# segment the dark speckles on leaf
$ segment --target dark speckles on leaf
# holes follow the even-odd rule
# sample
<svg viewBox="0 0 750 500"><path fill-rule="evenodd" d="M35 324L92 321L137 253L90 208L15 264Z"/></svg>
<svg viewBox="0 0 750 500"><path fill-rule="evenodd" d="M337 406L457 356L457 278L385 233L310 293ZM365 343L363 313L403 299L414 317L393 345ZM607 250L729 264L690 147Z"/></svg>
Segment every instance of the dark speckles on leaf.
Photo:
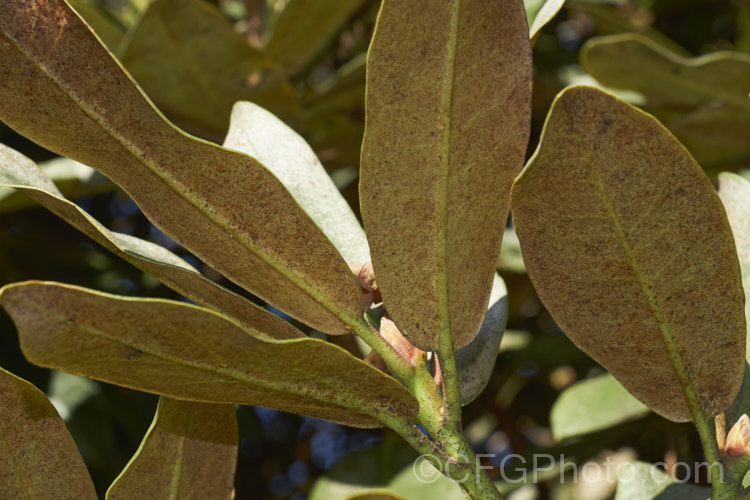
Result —
<svg viewBox="0 0 750 500"><path fill-rule="evenodd" d="M710 183L698 164L684 154L684 149L658 121L617 98L593 88L580 86L567 89L557 97L548 117L538 151L514 185L512 206L517 235L522 245L527 271L548 311L573 342L608 369L635 396L659 414L679 422L693 419L692 408L705 403L711 417L724 410L736 396L743 376L746 332L742 303L744 297L736 251L726 215ZM719 351L705 348L706 342L728 344L736 347ZM697 237L694 228L711 228L711 238ZM583 229L581 218L590 221Z"/></svg>

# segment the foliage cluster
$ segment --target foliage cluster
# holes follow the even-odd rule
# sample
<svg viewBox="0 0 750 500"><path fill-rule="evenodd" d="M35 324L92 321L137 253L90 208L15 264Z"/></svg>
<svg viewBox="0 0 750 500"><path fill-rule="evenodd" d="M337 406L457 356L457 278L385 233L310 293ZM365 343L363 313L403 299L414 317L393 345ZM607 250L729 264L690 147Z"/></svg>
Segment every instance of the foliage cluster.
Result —
<svg viewBox="0 0 750 500"><path fill-rule="evenodd" d="M144 496L366 498L490 498L535 495L545 498L745 498L744 477L750 465L750 405L745 290L750 290L750 184L740 175L750 164L750 5L702 3L693 11L671 2L525 1L339 1L71 0L8 0L0 5L0 119L7 125L0 150L1 304L15 323L23 356L42 371L20 359L14 335L4 335L0 363L0 420L7 445L0 461L2 498L55 496L125 498ZM565 482L560 462L537 477L534 457L543 454L583 463L625 462L633 482ZM687 485L669 464L715 463ZM41 205L89 238L59 226L34 205ZM654 474L647 462L666 462L669 475ZM433 465L412 467L418 454L431 456Z"/></svg>

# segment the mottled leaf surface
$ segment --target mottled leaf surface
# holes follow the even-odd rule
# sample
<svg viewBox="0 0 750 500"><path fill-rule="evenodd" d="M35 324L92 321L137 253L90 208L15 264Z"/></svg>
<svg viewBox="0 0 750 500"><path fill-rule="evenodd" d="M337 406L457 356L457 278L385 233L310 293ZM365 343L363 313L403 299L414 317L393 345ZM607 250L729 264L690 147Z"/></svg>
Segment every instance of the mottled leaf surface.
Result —
<svg viewBox="0 0 750 500"><path fill-rule="evenodd" d="M418 405L413 396L395 380L330 343L310 338L281 341L264 341L251 336L234 323L208 310L174 301L123 298L68 285L39 282L25 282L0 288L0 302L15 322L24 354L33 363L148 392L194 401L256 405L317 417L352 426L371 427L378 425L372 418L385 413L406 418L415 418Z"/></svg>
<svg viewBox="0 0 750 500"><path fill-rule="evenodd" d="M679 482L668 476L654 465L644 462L636 461L625 465L619 472L618 476L619 480L614 500L709 500L711 496L711 488L698 486Z"/></svg>
<svg viewBox="0 0 750 500"><path fill-rule="evenodd" d="M513 188L513 216L528 273L544 305L572 341L606 368L635 396L654 411L676 422L692 419L688 400L710 417L726 409L738 392L744 368L746 330L740 269L731 230L721 203L707 177L685 149L654 118L608 94L590 87L572 87L559 94L547 119L539 148Z"/></svg>
<svg viewBox="0 0 750 500"><path fill-rule="evenodd" d="M41 391L28 382L0 368L0 498L10 500L36 498L60 498L61 492L65 493L66 497L80 499L96 499L96 493L85 465L72 438L55 409Z"/></svg>
<svg viewBox="0 0 750 500"><path fill-rule="evenodd" d="M454 0L443 2L385 0L382 5L368 56L365 133L362 153L360 182L362 213L378 283L390 315L413 344L424 350L435 350L438 336L451 335L455 347L462 347L475 338L485 314L507 213L510 184L522 165L528 137L530 108L531 64L527 22L522 1L488 2L477 0Z"/></svg>
<svg viewBox="0 0 750 500"><path fill-rule="evenodd" d="M224 499L228 500L232 498L237 452L238 435L237 420L234 405L190 402L161 397L155 418L138 451L108 490L106 500L128 500L137 498Z"/></svg>
<svg viewBox="0 0 750 500"><path fill-rule="evenodd" d="M508 317L508 301L507 290L504 282L500 276L496 274L494 278L488 309L478 334L473 341L456 352L456 366L458 375L461 404L465 405L474 400L485 388L491 377Z"/></svg>
<svg viewBox="0 0 750 500"><path fill-rule="evenodd" d="M248 154L260 162L280 180L300 205L336 247L348 263L364 263L370 261L368 243L361 225L311 148L303 138L270 112L250 102L238 102L233 108L230 128L223 146Z"/></svg>
<svg viewBox="0 0 750 500"><path fill-rule="evenodd" d="M636 90L648 98L646 109L662 121L688 149L704 168L714 168L718 166L744 166L750 158L750 143L747 132L750 128L750 55L738 52L723 51L688 59L670 51L640 35L631 33L591 39L581 50L581 61L585 69L601 83L613 88Z"/></svg>
<svg viewBox="0 0 750 500"><path fill-rule="evenodd" d="M200 274L186 262L166 249L153 243L124 234L109 231L75 204L65 199L49 178L34 162L8 147L0 144L0 186L16 189L26 194L104 247L140 269L148 273L179 293L202 305L234 319L255 336L281 339L303 337L302 333L275 315L256 306L242 297L224 288Z"/></svg>
<svg viewBox="0 0 750 500"><path fill-rule="evenodd" d="M4 85L0 89L0 119L26 137L51 150L97 169L122 186L157 227L230 279L294 317L322 331L337 334L347 333L342 317L348 321L362 314L362 297L345 261L274 176L253 158L192 138L174 127L157 112L126 73L63 0L40 2L12 0L0 4L0 71L4 76Z"/></svg>
<svg viewBox="0 0 750 500"><path fill-rule="evenodd" d="M593 378L584 380L564 389L552 407L550 415L550 425L555 439L559 441L571 437L598 431L643 416L649 412L648 408L635 398L613 377L609 373Z"/></svg>
<svg viewBox="0 0 750 500"><path fill-rule="evenodd" d="M291 86L275 75L271 61L251 47L246 38L234 31L232 24L216 7L202 0L154 0L149 6L129 35L120 55L123 65L154 102L171 120L190 131L210 136L223 135L226 131L232 106L237 100L249 100L262 103L278 112L290 110L293 105Z"/></svg>

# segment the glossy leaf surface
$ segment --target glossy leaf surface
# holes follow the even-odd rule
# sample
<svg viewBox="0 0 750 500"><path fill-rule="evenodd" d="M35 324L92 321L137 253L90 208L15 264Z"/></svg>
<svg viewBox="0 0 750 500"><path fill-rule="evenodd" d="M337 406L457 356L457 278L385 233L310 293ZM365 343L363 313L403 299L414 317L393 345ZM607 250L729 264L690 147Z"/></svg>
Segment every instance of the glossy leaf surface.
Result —
<svg viewBox="0 0 750 500"><path fill-rule="evenodd" d="M581 381L563 390L551 409L550 420L551 429L556 440L560 440L609 428L613 426L645 415L649 412L648 408L635 398L613 377L609 373L597 377Z"/></svg>
<svg viewBox="0 0 750 500"><path fill-rule="evenodd" d="M378 283L390 315L411 342L423 350L435 350L438 336L451 335L455 347L467 345L476 336L486 310L507 213L510 184L522 165L528 137L530 108L531 66L527 19L521 1L491 2L460 0L441 2L385 0L382 5L368 57L366 127L363 145L360 182L362 213Z"/></svg>
<svg viewBox="0 0 750 500"><path fill-rule="evenodd" d="M744 368L746 330L740 269L731 230L721 203L708 179L686 150L654 118L604 92L588 87L572 87L559 94L547 119L539 148L512 189L514 221L529 276L550 314L574 343L604 366L634 395L652 410L674 421L691 420L691 407L712 416L726 409L738 392Z"/></svg>
<svg viewBox="0 0 750 500"><path fill-rule="evenodd" d="M5 77L0 92L0 119L23 135L49 149L96 168L124 188L156 226L227 277L287 313L326 333L348 333L340 317L352 318L360 315L363 307L359 290L344 260L273 175L258 162L246 156L187 136L164 120L77 15L61 0L41 2L13 0L0 4L0 71Z"/></svg>
<svg viewBox="0 0 750 500"><path fill-rule="evenodd" d="M190 402L161 397L154 420L137 453L110 487L106 495L107 500L127 500L137 498L232 499L235 466L237 455L238 431L234 405Z"/></svg>
<svg viewBox="0 0 750 500"><path fill-rule="evenodd" d="M386 413L408 419L416 415L417 403L413 396L398 382L332 344L311 338L282 341L263 341L249 335L234 323L208 310L178 302L164 300L123 298L68 285L38 282L7 285L0 292L0 301L17 325L23 353L33 363L148 392L193 401L258 405L317 417L353 426L370 427L378 425L372 418Z"/></svg>
<svg viewBox="0 0 750 500"><path fill-rule="evenodd" d="M592 39L581 49L581 61L586 70L603 84L615 88L635 90L645 95L649 101L646 108L664 123L691 152L698 162L704 167L745 165L750 157L750 143L747 132L750 128L750 55L731 51L717 52L693 58L684 58L639 35L632 33Z"/></svg>
<svg viewBox="0 0 750 500"><path fill-rule="evenodd" d="M28 382L0 368L0 436L2 443L0 450L0 498L11 500L34 498L59 498L62 491L71 498L82 499L96 499L96 493L85 465L72 438L55 409L41 391Z"/></svg>
<svg viewBox="0 0 750 500"><path fill-rule="evenodd" d="M152 275L179 293L202 305L234 319L255 336L281 339L302 337L301 333L279 317L256 306L242 297L220 286L200 274L186 262L164 248L150 242L127 235L109 231L75 204L65 199L53 183L36 164L16 151L0 144L0 185L16 189L26 194L98 243L138 268Z"/></svg>
<svg viewBox="0 0 750 500"><path fill-rule="evenodd" d="M311 148L301 136L268 111L250 102L238 102L233 108L230 129L224 142L224 146L250 155L276 175L299 204L330 240L348 263L364 263L370 260L366 236L356 217Z"/></svg>

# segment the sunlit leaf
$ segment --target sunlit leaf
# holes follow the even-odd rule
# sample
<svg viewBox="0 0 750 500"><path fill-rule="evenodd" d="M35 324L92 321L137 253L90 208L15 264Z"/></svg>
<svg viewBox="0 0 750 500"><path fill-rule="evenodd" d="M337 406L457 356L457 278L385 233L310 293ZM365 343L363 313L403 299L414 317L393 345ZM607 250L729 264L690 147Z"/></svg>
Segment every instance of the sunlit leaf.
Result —
<svg viewBox="0 0 750 500"><path fill-rule="evenodd" d="M217 8L202 0L154 0L129 35L121 54L122 63L155 103L171 120L190 131L220 137L227 129L232 104L239 100L250 100L261 103L277 112L288 112L293 105L291 87L275 75L270 60L251 47L246 39L234 31L231 24Z"/></svg>
<svg viewBox="0 0 750 500"><path fill-rule="evenodd" d="M736 396L743 376L746 330L740 269L730 227L721 203L708 179L686 150L654 118L604 92L588 87L571 87L558 96L547 119L539 148L513 188L513 216L529 276L550 314L574 343L604 366L635 396L655 412L675 421L691 420L691 409L713 416L725 409Z"/></svg>
<svg viewBox="0 0 750 500"><path fill-rule="evenodd" d="M455 347L467 345L478 333L487 305L508 208L509 186L522 165L529 131L531 68L528 28L522 1L490 2L471 0L441 2L384 0L368 57L366 129L362 151L361 180L362 214L370 245L377 280L390 316L413 344L424 350L434 350L439 336L451 335Z"/></svg>
<svg viewBox="0 0 750 500"><path fill-rule="evenodd" d="M503 241L503 245L497 263L497 269L500 271L524 274L526 271L521 252L520 244L514 229L510 228L505 230Z"/></svg>
<svg viewBox="0 0 750 500"><path fill-rule="evenodd" d="M109 231L75 204L63 198L60 192L40 168L29 159L0 143L0 186L18 189L106 248L132 264L155 277L179 293L204 306L219 312L236 320L254 335L281 339L302 337L301 333L286 322L204 277L182 259L156 244L127 235Z"/></svg>
<svg viewBox="0 0 750 500"><path fill-rule="evenodd" d="M0 3L0 71L4 76L4 85L0 89L0 119L22 134L49 149L96 168L124 188L156 226L225 276L287 313L326 333L347 334L346 324L361 314L363 305L360 291L344 260L273 175L250 157L186 136L163 119L76 14L61 0L38 3L13 0Z"/></svg>
<svg viewBox="0 0 750 500"><path fill-rule="evenodd" d="M608 428L626 421L643 416L649 412L648 408L630 394L616 379L609 374L605 374L597 377L581 381L563 390L551 409L550 420L551 429L556 440L560 440Z"/></svg>
<svg viewBox="0 0 750 500"><path fill-rule="evenodd" d="M735 174L722 172L719 176L719 188L718 193L725 208L734 237L742 273L743 285L745 292L745 318L750 318L750 269L750 182ZM726 416L727 422L736 422L742 414L750 412L750 342L746 341L746 368L742 386L736 400L728 410ZM749 321L747 336L750 337L750 323Z"/></svg>
<svg viewBox="0 0 750 500"><path fill-rule="evenodd" d="M711 488L703 487L680 482L668 476L654 465L638 461L625 465L618 473L619 482L614 500L706 500L711 498Z"/></svg>
<svg viewBox="0 0 750 500"><path fill-rule="evenodd" d="M26 282L0 288L0 302L16 323L23 353L33 363L148 392L193 401L258 405L312 416L354 426L369 427L377 425L373 419L385 414L411 419L417 414L417 401L400 383L332 344L313 338L263 341L249 335L234 323L206 309L175 301L124 298L58 283Z"/></svg>
<svg viewBox="0 0 750 500"><path fill-rule="evenodd" d="M750 127L750 55L737 52L718 52L690 59L679 56L639 35L632 33L592 39L581 49L581 61L586 70L602 84L615 88L635 90L648 98L646 109L662 121L688 149L705 169L723 165L744 167L750 158L750 142L747 138Z"/></svg>
<svg viewBox="0 0 750 500"><path fill-rule="evenodd" d="M475 399L485 388L491 377L508 317L508 301L506 285L497 273L494 278L493 287L490 297L488 309L479 332L473 341L456 352L456 363L458 375L461 404L467 404Z"/></svg>
<svg viewBox="0 0 750 500"><path fill-rule="evenodd" d="M719 188L718 193L726 211L728 220L732 230L742 272L743 284L746 293L750 293L750 181L731 173L722 173L719 177ZM750 319L750 300L745 300L745 316ZM750 344L748 344L748 360L750 360ZM747 329L750 335L750 322Z"/></svg>
<svg viewBox="0 0 750 500"><path fill-rule="evenodd" d="M264 52L274 63L288 74L301 69L317 55L363 3L363 0L288 0L280 14L276 17L273 25L268 28Z"/></svg>
<svg viewBox="0 0 750 500"><path fill-rule="evenodd" d="M539 32L543 26L553 19L555 15L559 12L566 0L524 0L524 4L530 29L530 38L533 40Z"/></svg>
<svg viewBox="0 0 750 500"><path fill-rule="evenodd" d="M95 490L83 461L73 440L55 409L42 392L28 382L0 368L0 435L3 443L0 453L0 499L59 498L62 492L69 498L84 499L96 499Z"/></svg>
<svg viewBox="0 0 750 500"><path fill-rule="evenodd" d="M110 487L106 495L107 500L145 498L224 499L228 500L232 498L237 451L238 433L235 409L233 405L190 402L161 397L153 422L137 453Z"/></svg>
<svg viewBox="0 0 750 500"><path fill-rule="evenodd" d="M114 189L114 184L105 177L89 167L68 158L61 157L39 164L46 175L53 181L64 197L71 199L95 194ZM9 212L39 206L33 199L10 187L0 187L0 212ZM0 158L2 158L2 145L0 145Z"/></svg>
<svg viewBox="0 0 750 500"><path fill-rule="evenodd" d="M275 174L301 206L335 246L348 263L364 263L370 260L367 239L361 226L351 209L310 147L303 138L272 114L257 105L247 102L239 102L233 108L230 129L224 142L224 146L250 155Z"/></svg>
<svg viewBox="0 0 750 500"><path fill-rule="evenodd" d="M47 391L47 395L50 401L55 407L63 420L67 422L76 409L99 393L100 388L100 384L90 379L73 375L60 371L52 370L50 374L50 381Z"/></svg>

